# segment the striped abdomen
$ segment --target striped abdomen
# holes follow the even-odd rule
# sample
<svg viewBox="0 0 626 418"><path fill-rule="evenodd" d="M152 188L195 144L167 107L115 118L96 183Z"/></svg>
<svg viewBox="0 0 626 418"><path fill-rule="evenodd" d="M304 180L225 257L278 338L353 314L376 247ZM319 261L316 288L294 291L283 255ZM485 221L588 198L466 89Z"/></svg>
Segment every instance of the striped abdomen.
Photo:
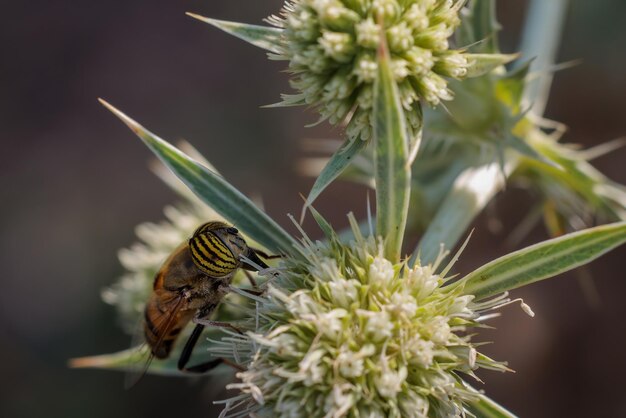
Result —
<svg viewBox="0 0 626 418"><path fill-rule="evenodd" d="M239 261L233 254L233 253L214 232L205 229L197 231L189 241L189 246L194 263L206 274L212 277L222 277L230 274L236 270L240 265Z"/></svg>

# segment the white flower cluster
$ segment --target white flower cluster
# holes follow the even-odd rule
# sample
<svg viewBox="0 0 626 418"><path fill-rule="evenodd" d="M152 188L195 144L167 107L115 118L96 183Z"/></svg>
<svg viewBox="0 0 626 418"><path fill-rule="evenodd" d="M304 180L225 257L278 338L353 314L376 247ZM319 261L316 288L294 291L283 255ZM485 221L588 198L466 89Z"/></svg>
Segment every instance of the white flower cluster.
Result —
<svg viewBox="0 0 626 418"><path fill-rule="evenodd" d="M307 261L286 259L280 269L280 275L269 289L265 298L257 299L257 329L246 336L253 350L247 369L238 375L243 382L232 386L241 389L243 394L226 403L231 409L222 416L242 416L243 411L269 417L416 417L448 417L463 414L464 402L476 398L460 383L459 371L470 375L480 366L505 370L503 365L478 354L467 336L460 335L476 324L482 310L494 307L493 303L474 305L472 296L461 295L461 288L445 288L446 279L438 275L431 266L410 268L404 263L394 264L382 257L381 245L373 238L361 238L347 246L338 242L309 244L306 248ZM241 351L241 340L236 348Z"/></svg>
<svg viewBox="0 0 626 418"><path fill-rule="evenodd" d="M268 22L284 30L277 58L290 61L289 68L294 75L292 85L300 94L285 97L285 103L311 105L319 109L322 120L328 119L332 124L347 122L347 133L350 138L366 140L371 136L371 112L373 108L373 85L377 71L377 52L382 36L386 38L392 60L391 67L398 85L409 128L411 127L416 135L421 126L420 99L434 106L442 100L450 100L452 96L445 77L462 78L467 74L470 61L463 51L450 49L448 40L460 23L459 12L465 1L461 0L293 0L286 3L280 15L269 17Z"/></svg>

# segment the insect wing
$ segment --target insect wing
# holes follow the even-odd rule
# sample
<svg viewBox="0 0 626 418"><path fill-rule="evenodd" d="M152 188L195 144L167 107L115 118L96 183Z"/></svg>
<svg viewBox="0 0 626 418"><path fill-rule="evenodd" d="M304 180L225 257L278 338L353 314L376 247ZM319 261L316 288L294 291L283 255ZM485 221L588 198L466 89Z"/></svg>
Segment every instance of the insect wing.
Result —
<svg viewBox="0 0 626 418"><path fill-rule="evenodd" d="M159 338L151 348L146 341L145 334L145 327L146 319L140 320L133 338L131 347L136 347L135 349L137 358L135 367L128 371L125 377L125 388L129 389L139 382L147 372L154 357L154 352L157 352L162 346L165 338L176 325L176 319L180 311L186 304L186 300L182 294L165 301L163 313L151 319L152 333Z"/></svg>

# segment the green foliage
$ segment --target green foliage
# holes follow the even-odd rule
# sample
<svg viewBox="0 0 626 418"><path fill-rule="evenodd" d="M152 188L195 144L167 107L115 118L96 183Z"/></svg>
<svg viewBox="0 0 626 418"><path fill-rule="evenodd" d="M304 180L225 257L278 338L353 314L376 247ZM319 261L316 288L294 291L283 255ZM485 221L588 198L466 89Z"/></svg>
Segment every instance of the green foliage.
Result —
<svg viewBox="0 0 626 418"><path fill-rule="evenodd" d="M464 11L464 18L456 35L456 39L459 45L469 47L471 52L480 53L499 53L497 34L500 28L496 18L496 0L470 0L467 7Z"/></svg>
<svg viewBox="0 0 626 418"><path fill-rule="evenodd" d="M280 52L278 45L282 31L279 29L265 26L253 25L236 22L232 22L205 17L191 13L187 13L187 15L220 29L227 33L265 50L276 53Z"/></svg>
<svg viewBox="0 0 626 418"><path fill-rule="evenodd" d="M386 44L381 43L378 54L378 73L374 88L374 111L375 172L377 219L376 233L383 237L385 242L385 254L389 260L400 260L409 202L410 182L409 138L404 120L403 110L400 103L398 90L393 78L390 66L390 57L388 53Z"/></svg>
<svg viewBox="0 0 626 418"><path fill-rule="evenodd" d="M138 345L118 352L75 359L70 360L70 367L79 368L93 368L115 370L133 373L143 373L149 357L149 349L147 345ZM148 372L152 374L167 376L175 376L179 377L188 375L178 370L177 365L178 359L181 353L183 346L179 344L174 349L170 356L166 359L160 359L154 358L150 360ZM217 329L208 329L204 335L205 338L200 339L196 346L195 352L203 354L203 361L211 360L207 354L208 348L213 346L212 339L219 339L221 331ZM182 340L186 339L189 335L189 331L180 336ZM217 370L211 374L220 374ZM199 361L194 359L193 362Z"/></svg>
<svg viewBox="0 0 626 418"><path fill-rule="evenodd" d="M478 400L474 401L468 403L469 412L473 413L478 418L517 418L517 416L510 412L500 405L494 401L483 394L479 394Z"/></svg>
<svg viewBox="0 0 626 418"><path fill-rule="evenodd" d="M233 223L246 234L269 250L279 253L285 251L290 253L297 252L297 242L283 229L252 202L223 178L191 158L175 147L151 133L133 120L106 102L101 101L106 107L123 121L157 156L168 167L203 201L225 219Z"/></svg>
<svg viewBox="0 0 626 418"><path fill-rule="evenodd" d="M347 139L341 147L334 153L316 179L314 184L307 198L303 211L314 202L321 193L327 187L352 163L352 159L367 145L367 141L353 140Z"/></svg>
<svg viewBox="0 0 626 418"><path fill-rule="evenodd" d="M286 5L279 16L269 17L270 28L190 15L269 52L271 58L288 60L295 94L284 96L282 105L308 104L320 112L320 117L345 128L346 139L320 172L302 210L310 210L326 239L314 243L298 225L303 236L300 243L233 186L203 163L159 138L107 103L102 103L121 119L200 200L260 245L284 256L258 295L230 289L249 299L237 318L247 333L200 343L200 349L242 364L240 393L227 402L223 416L243 416L232 404L261 416L383 416L437 417L466 415L489 418L510 418L515 416L459 378L460 374L472 376L479 367L507 372L508 367L477 352L471 337L456 332L480 326L492 310L510 303L507 291L555 276L589 262L626 242L626 222L597 226L542 242L499 258L452 282L449 272L464 246L446 267L440 265L477 216L507 182L526 182L543 196L544 215L554 236L598 221L626 219L626 189L606 179L588 163L589 155L558 143L558 131L547 133L545 121L527 113L527 97L540 97L548 91L529 91L530 60L511 70L504 67L519 55L500 53L494 0L449 1L429 0L331 1L295 0ZM350 214L350 239L345 240L311 204L338 177L374 186L376 195L375 232L368 212L370 234L363 234L358 221ZM72 365L132 370L148 353L145 346L112 354L76 360ZM177 352L168 359L153 362L150 372L176 375ZM403 255L405 237L424 232L409 261ZM539 58L543 64L553 59L554 36ZM448 40L455 29L459 50L450 50ZM141 265L141 280L145 281L146 266Z"/></svg>
<svg viewBox="0 0 626 418"><path fill-rule="evenodd" d="M555 276L590 262L602 255L626 242L626 222L621 222L588 229L539 243L499 258L475 270L460 280L458 285L463 286L464 292L475 296L477 300L487 298L526 285Z"/></svg>

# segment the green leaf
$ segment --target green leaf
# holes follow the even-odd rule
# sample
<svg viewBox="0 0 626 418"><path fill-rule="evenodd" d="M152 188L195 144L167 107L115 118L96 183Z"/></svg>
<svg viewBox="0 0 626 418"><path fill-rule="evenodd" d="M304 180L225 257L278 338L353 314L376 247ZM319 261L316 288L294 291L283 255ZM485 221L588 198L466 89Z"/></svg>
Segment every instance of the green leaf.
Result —
<svg viewBox="0 0 626 418"><path fill-rule="evenodd" d="M327 240L331 241L338 241L339 239L331 224L312 206L309 208L316 222L326 237Z"/></svg>
<svg viewBox="0 0 626 418"><path fill-rule="evenodd" d="M473 23L476 41L483 41L481 44L481 50L486 53L491 53L495 54L499 51L497 33L501 28L501 27L496 18L496 7L495 0L474 0L472 3L472 11L474 16Z"/></svg>
<svg viewBox="0 0 626 418"><path fill-rule="evenodd" d="M477 418L516 418L518 417L491 399L481 393L477 393L478 400L472 402L468 402L468 407L469 411L476 415Z"/></svg>
<svg viewBox="0 0 626 418"><path fill-rule="evenodd" d="M103 100L99 101L125 123L157 156L171 170L203 201L209 206L251 238L262 245L270 251L292 253L298 250L297 242L283 229L249 199L230 184L222 177L214 173L173 146L147 130L126 115Z"/></svg>
<svg viewBox="0 0 626 418"><path fill-rule="evenodd" d="M206 17L191 13L185 13L189 16L209 24L249 43L253 45L274 53L280 53L280 41L282 30L278 28L247 24L236 22L225 21Z"/></svg>
<svg viewBox="0 0 626 418"><path fill-rule="evenodd" d="M528 7L527 15L522 36L522 41L520 50L526 59L534 58L531 67L531 73L537 76L528 82L524 94L524 102L532 106L532 110L535 115L540 117L543 115L548 98L553 76L552 68L555 63L562 35L562 31L569 5L569 0L530 0Z"/></svg>
<svg viewBox="0 0 626 418"><path fill-rule="evenodd" d="M357 235L354 230L358 231L358 235L363 236L368 236L373 235L373 227L368 220L358 221L355 220L355 224L340 230L336 232L338 241L347 244L354 240ZM350 215L354 216L350 213L349 218L350 220Z"/></svg>
<svg viewBox="0 0 626 418"><path fill-rule="evenodd" d="M510 62L518 58L520 54L465 54L465 57L469 60L469 65L467 68L466 78L471 78L481 76L488 73L494 69L500 66Z"/></svg>
<svg viewBox="0 0 626 418"><path fill-rule="evenodd" d="M344 171L349 165L354 157L367 145L367 141L363 141L359 139L350 140L348 139L343 144L333 155L323 169L316 180L308 196L302 213L314 202L324 189Z"/></svg>
<svg viewBox="0 0 626 418"><path fill-rule="evenodd" d="M464 12L465 15L463 19L457 35L458 44L463 47L471 46L471 50L486 53L499 53L497 34L501 27L496 19L496 11L495 0L472 0L467 8Z"/></svg>
<svg viewBox="0 0 626 418"><path fill-rule="evenodd" d="M383 36L378 53L378 72L374 87L374 108L373 112L375 152L375 166L377 234L384 238L385 256L390 260L399 262L409 203L410 187L410 168L408 150L409 139L405 123L405 119L399 98L399 93L390 66L390 56Z"/></svg>
<svg viewBox="0 0 626 418"><path fill-rule="evenodd" d="M532 60L528 60L496 81L495 88L497 97L516 112L520 109L521 102L526 84L526 80Z"/></svg>
<svg viewBox="0 0 626 418"><path fill-rule="evenodd" d="M439 254L441 245L448 250L454 248L473 220L493 197L505 185L499 163L490 163L479 167L471 167L465 170L456 180L451 190L442 203L419 243L410 261L410 265L414 264L419 254L420 265L425 265L433 263Z"/></svg>
<svg viewBox="0 0 626 418"><path fill-rule="evenodd" d="M478 398L474 401L471 401L466 404L467 408L471 413L475 414L477 418L516 418L518 417L470 385L466 382L462 380L462 382L466 390L473 393Z"/></svg>
<svg viewBox="0 0 626 418"><path fill-rule="evenodd" d="M557 163L552 160L548 157L542 154L534 148L524 140L512 134L507 134L504 139L504 145L512 148L526 157L536 160L540 162L551 166L559 170L563 170L563 168Z"/></svg>
<svg viewBox="0 0 626 418"><path fill-rule="evenodd" d="M537 244L501 257L483 266L461 279L458 284L464 287L464 293L475 295L476 301L535 282L552 277L588 263L614 248L626 242L626 221L600 226L569 234Z"/></svg>
<svg viewBox="0 0 626 418"><path fill-rule="evenodd" d="M105 369L141 373L145 365L149 355L149 350L147 345L144 344L114 353L71 359L68 367L77 368ZM147 373L152 374L170 376L190 376L190 374L181 372L177 366L178 360L182 351L185 339L189 336L192 326L188 326L181 337L181 341L174 346L174 350L168 358L162 359L153 358L150 363ZM194 351L190 365L212 360L217 358L207 353L208 348L216 346L209 340L219 338L224 335L220 330L214 329L207 329L196 345Z"/></svg>
<svg viewBox="0 0 626 418"><path fill-rule="evenodd" d="M128 349L113 353L72 359L69 362L69 366L73 368L87 368L106 369L133 372L131 371L141 372L141 367L144 365L148 355L148 346L142 346L132 347ZM147 372L151 374L170 375L182 375L177 366L178 357L173 355L164 360L153 359Z"/></svg>

